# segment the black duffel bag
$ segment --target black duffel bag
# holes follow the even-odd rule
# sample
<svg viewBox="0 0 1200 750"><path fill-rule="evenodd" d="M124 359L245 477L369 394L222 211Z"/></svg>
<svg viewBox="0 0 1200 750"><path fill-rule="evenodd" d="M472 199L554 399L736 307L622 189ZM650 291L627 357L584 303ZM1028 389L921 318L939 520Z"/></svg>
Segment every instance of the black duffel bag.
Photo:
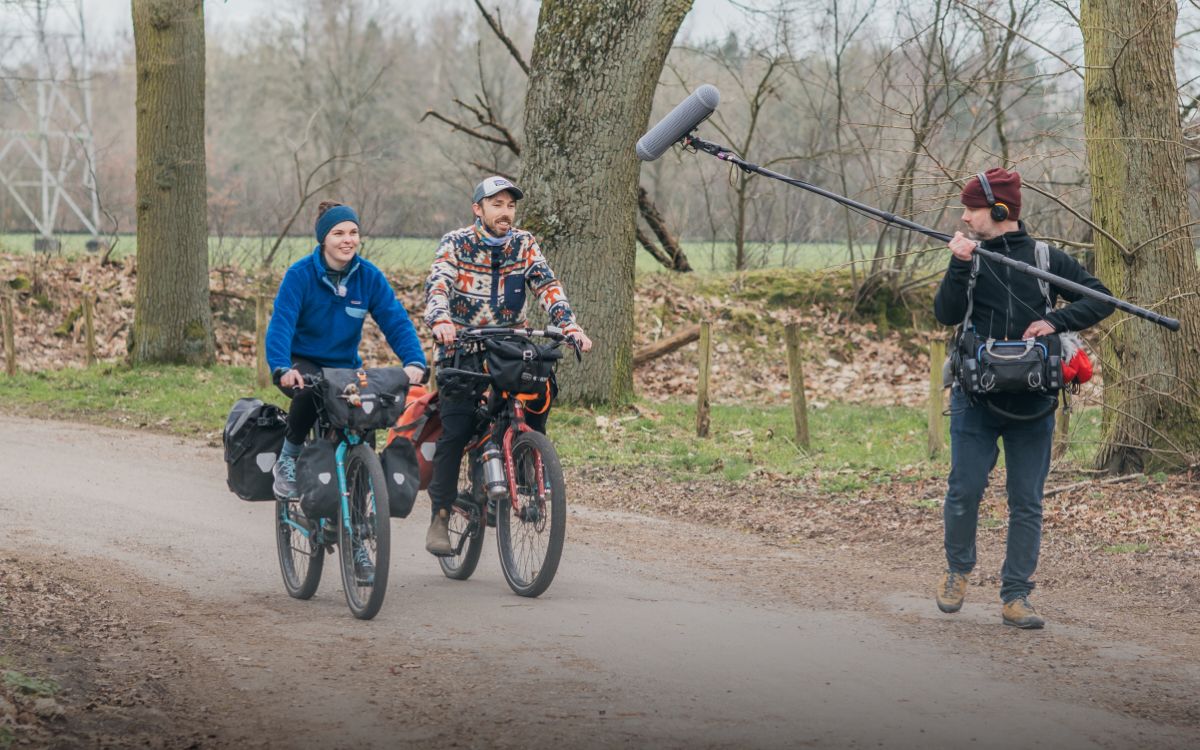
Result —
<svg viewBox="0 0 1200 750"><path fill-rule="evenodd" d="M338 483L336 459L337 444L323 437L304 444L296 466L296 484L302 512L310 519L337 518L340 508L341 491Z"/></svg>
<svg viewBox="0 0 1200 750"><path fill-rule="evenodd" d="M239 498L249 501L265 501L274 499L272 469L280 453L287 429L285 412L278 406L250 398L238 399L231 410L223 434L224 457L227 464L227 485Z"/></svg>
<svg viewBox="0 0 1200 750"><path fill-rule="evenodd" d="M410 379L401 367L358 369L326 368L322 369L322 379L318 386L318 394L322 399L326 416L332 427L336 429L346 428L357 431L386 429L394 425L404 409Z"/></svg>
<svg viewBox="0 0 1200 750"><path fill-rule="evenodd" d="M406 518L412 510L419 489L420 481L418 459L412 442L402 437L396 437L384 449L381 454L381 461L388 495L389 513L392 518Z"/></svg>
<svg viewBox="0 0 1200 750"><path fill-rule="evenodd" d="M555 346L538 344L516 336L485 339L487 368L497 389L511 393L534 394L546 392L551 377L563 353Z"/></svg>

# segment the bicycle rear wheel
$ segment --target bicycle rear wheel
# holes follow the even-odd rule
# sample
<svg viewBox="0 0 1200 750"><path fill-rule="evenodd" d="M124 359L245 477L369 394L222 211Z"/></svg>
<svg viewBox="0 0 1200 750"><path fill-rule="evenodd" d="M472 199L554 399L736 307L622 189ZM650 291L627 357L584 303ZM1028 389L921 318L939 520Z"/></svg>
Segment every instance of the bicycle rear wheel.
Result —
<svg viewBox="0 0 1200 750"><path fill-rule="evenodd" d="M459 495L453 505L449 520L449 534L452 548L459 552L455 555L438 557L439 564L445 576L454 580L467 580L476 569L482 551L485 531L485 520L483 515L481 487L478 478L478 461L469 451L463 458L459 482Z"/></svg>
<svg viewBox="0 0 1200 750"><path fill-rule="evenodd" d="M378 457L366 443L359 443L346 451L345 470L349 501L349 526L342 512L339 516L338 547L342 581L348 606L357 619L371 619L377 614L383 602L387 585L390 557L390 521L385 480Z"/></svg>
<svg viewBox="0 0 1200 750"><path fill-rule="evenodd" d="M517 491L516 508L512 502L500 502L497 511L497 534L501 566L506 580L513 591L521 596L537 597L548 588L556 573L565 539L566 509L566 496L561 464L553 445L547 437L537 432L522 432L513 443L512 455Z"/></svg>
<svg viewBox="0 0 1200 750"><path fill-rule="evenodd" d="M324 563L324 548L318 544L313 544L310 534L305 531L297 518L298 503L276 502L275 519L277 548L281 572L286 591L291 597L306 600L314 595L319 585Z"/></svg>

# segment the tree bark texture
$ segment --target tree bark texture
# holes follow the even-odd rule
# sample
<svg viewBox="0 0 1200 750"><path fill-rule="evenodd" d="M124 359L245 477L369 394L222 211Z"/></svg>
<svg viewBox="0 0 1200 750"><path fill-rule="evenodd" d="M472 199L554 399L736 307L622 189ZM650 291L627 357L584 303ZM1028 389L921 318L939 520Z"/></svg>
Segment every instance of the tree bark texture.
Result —
<svg viewBox="0 0 1200 750"><path fill-rule="evenodd" d="M1180 319L1183 327L1176 333L1119 312L1106 321L1107 334L1102 345L1105 407L1103 443L1096 459L1098 467L1121 473L1175 467L1196 461L1200 448L1200 308L1196 294L1200 284L1187 207L1183 141L1177 105L1174 47L1177 6L1161 0L1084 0L1079 17L1085 41L1085 135L1092 190L1093 219L1122 244L1123 248L1101 235L1095 236L1097 273L1116 296Z"/></svg>
<svg viewBox="0 0 1200 750"><path fill-rule="evenodd" d="M521 185L526 194L520 226L535 232L554 270L561 276L580 323L596 344L581 366L563 368L560 378L564 398L589 403L623 401L632 395L633 294L639 165L633 146L647 128L654 91L672 41L692 0L544 0L540 10L525 108L525 133Z"/></svg>
<svg viewBox="0 0 1200 750"><path fill-rule="evenodd" d="M205 81L205 42L202 0L134 0L132 7L137 77L136 110L137 270L135 319L129 354L133 363L166 363L211 364L215 359L208 285L208 267L204 117Z"/></svg>

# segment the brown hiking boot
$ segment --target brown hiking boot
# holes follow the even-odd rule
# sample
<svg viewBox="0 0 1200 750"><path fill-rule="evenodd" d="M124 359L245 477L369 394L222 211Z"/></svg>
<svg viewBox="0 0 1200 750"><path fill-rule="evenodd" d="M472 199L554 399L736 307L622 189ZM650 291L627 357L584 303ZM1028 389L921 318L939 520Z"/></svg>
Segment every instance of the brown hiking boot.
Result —
<svg viewBox="0 0 1200 750"><path fill-rule="evenodd" d="M1024 629L1040 629L1044 627L1044 619L1038 615L1026 597L1022 596L1004 603L1002 611L1002 615L1004 624Z"/></svg>
<svg viewBox="0 0 1200 750"><path fill-rule="evenodd" d="M955 613L961 609L967 588L967 574L950 571L945 571L937 590L936 598L938 607L943 613Z"/></svg>
<svg viewBox="0 0 1200 750"><path fill-rule="evenodd" d="M426 537L426 550L436 556L449 556L453 554L453 549L449 538L448 529L449 512L445 509L439 509L433 518Z"/></svg>

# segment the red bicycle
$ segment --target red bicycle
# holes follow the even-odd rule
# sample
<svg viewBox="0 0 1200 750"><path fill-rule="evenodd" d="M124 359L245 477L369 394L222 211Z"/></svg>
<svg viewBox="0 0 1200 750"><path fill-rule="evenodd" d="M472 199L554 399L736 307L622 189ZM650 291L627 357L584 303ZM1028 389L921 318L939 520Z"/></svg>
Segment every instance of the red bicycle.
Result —
<svg viewBox="0 0 1200 750"><path fill-rule="evenodd" d="M476 569L482 550L486 527L495 526L502 571L509 586L518 596L537 597L551 585L560 561L566 532L566 488L560 460L551 440L525 423L529 406L550 397L548 378L566 343L580 353L574 341L551 326L544 330L490 327L461 330L455 344L462 360L486 363L480 369L442 368L437 373L439 389L460 388L478 398L477 427L462 464L458 495L453 504L449 527L453 554L438 558L443 574L454 580L467 580ZM397 426L389 432L388 442L398 437L408 438L416 447L421 489L426 489L432 478L432 459L441 430L437 393L410 392L410 402ZM500 351L534 352L519 361L529 364L511 369L487 353ZM537 338L550 342L538 345Z"/></svg>

